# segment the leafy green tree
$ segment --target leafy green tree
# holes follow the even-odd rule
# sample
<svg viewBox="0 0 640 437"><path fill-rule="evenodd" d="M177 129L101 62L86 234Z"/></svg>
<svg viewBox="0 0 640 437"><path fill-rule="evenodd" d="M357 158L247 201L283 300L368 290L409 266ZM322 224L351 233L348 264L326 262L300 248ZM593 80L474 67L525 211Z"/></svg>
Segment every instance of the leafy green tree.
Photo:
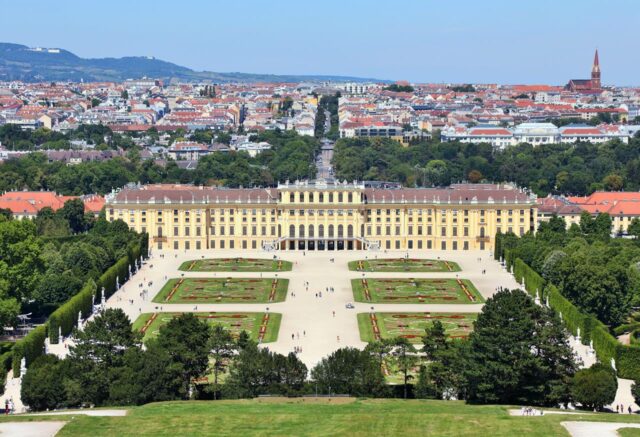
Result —
<svg viewBox="0 0 640 437"><path fill-rule="evenodd" d="M0 327L15 327L17 324L17 319L20 312L20 305L18 301L14 298L8 298L4 299L0 299Z"/></svg>
<svg viewBox="0 0 640 437"><path fill-rule="evenodd" d="M423 346L422 350L428 360L435 360L437 357L439 352L448 348L445 328L440 320L435 320L432 325L425 330L425 334L422 340L423 342Z"/></svg>
<svg viewBox="0 0 640 437"><path fill-rule="evenodd" d="M330 394L334 393L347 394L354 396L382 396L385 392L385 383L378 359L366 351L361 351L357 349L348 347L339 349L321 360L311 371L311 380L315 382L320 392Z"/></svg>
<svg viewBox="0 0 640 437"><path fill-rule="evenodd" d="M429 398L432 394L432 388L429 382L427 366L421 365L419 368L417 380L414 391L416 398L420 399L424 399Z"/></svg>
<svg viewBox="0 0 640 437"><path fill-rule="evenodd" d="M196 318L193 313L184 313L174 318L161 328L158 337L158 345L168 353L172 360L172 367L181 373L181 392L186 398L189 396L193 381L203 376L207 370L209 354L208 344L210 331L207 323Z"/></svg>
<svg viewBox="0 0 640 437"><path fill-rule="evenodd" d="M640 236L640 220L636 217L631 220L627 230L628 234L633 236L636 241Z"/></svg>
<svg viewBox="0 0 640 437"><path fill-rule="evenodd" d="M124 357L124 365L113 369L113 382L109 388L109 402L115 405L141 405L146 403L173 400L183 398L181 378L180 372L176 369L168 352L158 346L157 339L147 342L145 351L139 348L131 348L126 351Z"/></svg>
<svg viewBox="0 0 640 437"><path fill-rule="evenodd" d="M133 331L129 319L121 309L107 309L86 324L81 331L75 331L74 336L76 340L74 346L70 347L70 359L78 369L75 378L83 388L83 401L99 405L105 404L109 397L109 388L113 381L114 376L113 369L124 366L124 357L127 350L140 345L140 334Z"/></svg>
<svg viewBox="0 0 640 437"><path fill-rule="evenodd" d="M505 403L547 405L555 405L569 400L568 384L576 369L572 351L567 342L567 334L558 318L550 309L536 305L526 293L520 290L501 290L486 302L470 336L469 352L465 373L469 400L482 403Z"/></svg>
<svg viewBox="0 0 640 437"><path fill-rule="evenodd" d="M37 411L60 408L66 404L66 397L60 370L60 360L54 355L44 355L37 358L29 367L21 383L21 400L33 410Z"/></svg>
<svg viewBox="0 0 640 437"><path fill-rule="evenodd" d="M259 349L254 342L247 342L240 350L239 354L234 359L226 382L223 388L223 396L228 397L255 397L262 394L285 395L301 394L307 374L307 368L298 358L295 354L291 353L286 356L272 352L267 349Z"/></svg>
<svg viewBox="0 0 640 437"><path fill-rule="evenodd" d="M210 352L211 364L214 376L214 399L218 399L219 391L219 375L224 373L226 370L230 360L233 357L237 347L230 332L220 325L214 325L211 330L208 347Z"/></svg>
<svg viewBox="0 0 640 437"><path fill-rule="evenodd" d="M79 199L73 199L65 202L64 206L59 210L59 214L69 222L69 226L74 233L82 232L85 230L84 213L84 203Z"/></svg>
<svg viewBox="0 0 640 437"><path fill-rule="evenodd" d="M403 376L403 383L404 387L403 394L405 400L408 396L408 381L414 377L410 373L418 362L417 350L415 348L405 337L397 337L393 343L391 353L397 367Z"/></svg>
<svg viewBox="0 0 640 437"><path fill-rule="evenodd" d="M572 384L571 391L575 401L590 409L601 410L606 405L614 401L618 385L615 373L611 368L601 363L597 363L589 368L577 371L573 379Z"/></svg>

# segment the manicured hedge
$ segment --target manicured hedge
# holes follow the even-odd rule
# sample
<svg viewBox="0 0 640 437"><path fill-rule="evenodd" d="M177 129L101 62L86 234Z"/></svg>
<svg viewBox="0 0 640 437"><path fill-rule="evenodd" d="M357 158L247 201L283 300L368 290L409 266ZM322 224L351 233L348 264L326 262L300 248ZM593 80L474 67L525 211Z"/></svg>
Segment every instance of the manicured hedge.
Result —
<svg viewBox="0 0 640 437"><path fill-rule="evenodd" d="M521 283L524 278L525 289L532 297L536 297L536 291L542 299L542 295L544 286L544 279L520 259L515 259L513 273L517 281Z"/></svg>
<svg viewBox="0 0 640 437"><path fill-rule="evenodd" d="M57 344L60 330L63 336L69 335L77 325L78 315L81 311L84 319L91 314L92 310L93 297L96 292L96 283L90 278L80 291L50 315L49 322L49 340L51 344Z"/></svg>
<svg viewBox="0 0 640 437"><path fill-rule="evenodd" d="M63 328L61 333L65 336L70 335L77 323L78 318L78 314L81 310L83 318L88 317L91 313L94 300L93 296L95 295L95 302L100 302L101 298L101 288L105 287L105 298L109 298L116 290L116 277L122 285L128 279L129 265L133 266L136 261L140 258L142 242L131 245L127 252L127 256L124 256L102 274L96 283L92 280L87 281L82 289L68 301L51 314L49 321L50 326L49 333L49 339L52 344L58 344L59 327ZM147 238L145 233L143 240Z"/></svg>
<svg viewBox="0 0 640 437"><path fill-rule="evenodd" d="M561 313L565 325L570 332L575 336L577 333L577 328L580 328L583 341L587 343L590 338L590 332L587 331L585 324L585 316L569 301L563 296L560 293L554 285L548 284L545 289L544 296L549 298L549 304L556 312Z"/></svg>
<svg viewBox="0 0 640 437"><path fill-rule="evenodd" d="M0 395L4 394L5 390L6 377L8 373L11 368L13 359L13 352L10 350L0 355Z"/></svg>
<svg viewBox="0 0 640 437"><path fill-rule="evenodd" d="M0 368L4 369L6 373L7 372L11 369L13 357L13 353L12 351L8 351L0 355Z"/></svg>
<svg viewBox="0 0 640 437"><path fill-rule="evenodd" d="M627 379L631 379L636 381L640 380L640 347L636 346L630 346L618 345L617 350L617 356L616 365L618 369L619 377Z"/></svg>
<svg viewBox="0 0 640 437"><path fill-rule="evenodd" d="M627 346L622 344L610 333L608 328L593 316L583 314L579 309L563 296L553 284L547 284L542 295L549 298L549 304L555 311L562 313L563 321L568 330L575 336L579 327L583 344L589 344L591 340L598 360L609 366L614 357L619 377L636 380L640 380L640 347L635 345ZM535 289L545 282L540 276L521 260L517 259L514 263L514 275L517 279L524 278L526 287L529 293L535 295Z"/></svg>
<svg viewBox="0 0 640 437"><path fill-rule="evenodd" d="M13 361L12 359L13 373L14 377L20 377L20 362L24 356L28 365L44 353L45 340L47 335L47 324L44 324L37 327L31 331L22 339L17 342L13 349Z"/></svg>

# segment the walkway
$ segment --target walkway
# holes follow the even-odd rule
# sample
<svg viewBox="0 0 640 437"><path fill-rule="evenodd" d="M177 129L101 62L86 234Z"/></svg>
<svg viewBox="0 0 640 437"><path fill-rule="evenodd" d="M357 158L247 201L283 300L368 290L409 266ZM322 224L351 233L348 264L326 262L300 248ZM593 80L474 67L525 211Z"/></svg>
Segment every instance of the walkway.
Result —
<svg viewBox="0 0 640 437"><path fill-rule="evenodd" d="M617 430L621 428L640 428L640 424L621 423L601 422L561 422L561 425L566 428L572 437L619 437Z"/></svg>
<svg viewBox="0 0 640 437"><path fill-rule="evenodd" d="M0 435L27 437L53 437L58 433L67 422L61 421L44 421L42 422L6 422L0 423Z"/></svg>

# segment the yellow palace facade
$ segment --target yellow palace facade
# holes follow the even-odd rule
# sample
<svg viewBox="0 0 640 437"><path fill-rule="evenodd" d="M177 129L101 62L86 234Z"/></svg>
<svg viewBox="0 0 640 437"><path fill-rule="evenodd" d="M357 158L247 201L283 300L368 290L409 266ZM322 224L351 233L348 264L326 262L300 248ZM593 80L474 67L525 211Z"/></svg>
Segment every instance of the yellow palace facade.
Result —
<svg viewBox="0 0 640 437"><path fill-rule="evenodd" d="M108 220L121 219L136 231L149 233L151 248L162 250L243 249L287 250L492 250L496 231L513 232L519 235L535 229L537 209L535 196L509 185L479 184L458 184L445 188L389 188L379 183L329 182L319 180L279 184L277 188L232 189L186 185L131 185L107 195L106 214Z"/></svg>

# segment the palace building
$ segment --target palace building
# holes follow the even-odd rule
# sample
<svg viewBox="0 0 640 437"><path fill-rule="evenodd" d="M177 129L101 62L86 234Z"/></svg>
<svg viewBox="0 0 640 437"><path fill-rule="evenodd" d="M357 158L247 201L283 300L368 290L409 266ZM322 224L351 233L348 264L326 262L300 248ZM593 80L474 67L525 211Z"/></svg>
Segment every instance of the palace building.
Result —
<svg viewBox="0 0 640 437"><path fill-rule="evenodd" d="M537 210L536 196L510 185L478 184L458 184L445 188L399 188L373 183L330 182L318 180L279 184L277 188L234 189L185 185L129 185L106 196L106 216L109 221L121 219L136 231L149 233L151 248L163 250L222 249L311 250L358 250L373 249L406 250L493 250L495 232L513 232L520 235L535 229Z"/></svg>

